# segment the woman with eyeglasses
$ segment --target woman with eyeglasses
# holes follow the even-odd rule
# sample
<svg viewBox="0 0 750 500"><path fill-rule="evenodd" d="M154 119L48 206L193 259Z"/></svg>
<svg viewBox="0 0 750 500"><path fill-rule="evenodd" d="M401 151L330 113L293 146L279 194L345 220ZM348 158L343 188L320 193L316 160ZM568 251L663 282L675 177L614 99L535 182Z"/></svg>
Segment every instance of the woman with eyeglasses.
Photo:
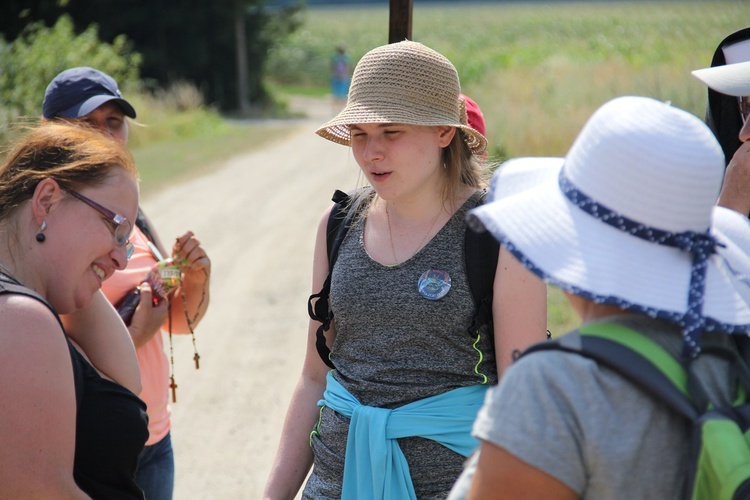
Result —
<svg viewBox="0 0 750 500"><path fill-rule="evenodd" d="M140 209L131 240L134 250L132 257L126 268L118 271L104 285L102 289L105 295L122 313L136 349L143 385L140 396L148 405L149 437L139 461L136 481L150 500L170 500L173 494L174 480L174 458L170 432L171 428L169 398L176 385L170 374L170 365L164 349L163 337L172 333L191 333L204 316L208 306L211 263L205 251L191 230L176 238L170 253L166 250L153 226ZM115 80L101 71L87 67L76 67L64 71L57 75L47 87L43 104L44 120L65 121L87 124L124 145L128 138L128 119L136 117L135 109L122 95ZM180 264L180 285L167 295L160 289L153 290L152 285L159 287L160 283L147 280L147 276L161 259L171 257Z"/></svg>
<svg viewBox="0 0 750 500"><path fill-rule="evenodd" d="M136 462L148 435L145 404L137 396L142 386L135 351L126 328L100 290L103 281L127 266L132 228L138 205L137 171L126 148L89 128L49 122L24 134L0 166L0 398L4 407L0 414L0 498L78 498L143 499L143 494L135 482ZM96 355L97 365L90 364L88 355ZM66 327L61 321L60 314L66 315Z"/></svg>

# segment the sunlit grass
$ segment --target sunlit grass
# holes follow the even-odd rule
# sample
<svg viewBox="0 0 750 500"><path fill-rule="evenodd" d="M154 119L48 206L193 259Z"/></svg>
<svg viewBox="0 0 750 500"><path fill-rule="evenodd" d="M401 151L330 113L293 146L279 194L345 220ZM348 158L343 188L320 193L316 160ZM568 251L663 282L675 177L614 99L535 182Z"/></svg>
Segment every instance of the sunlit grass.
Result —
<svg viewBox="0 0 750 500"><path fill-rule="evenodd" d="M226 125L213 133L187 137L179 137L158 141L133 149L133 153L140 173L142 194L145 198L167 186L194 178L222 165L228 158L267 146L275 141L283 139L288 134L279 132L279 127L236 123Z"/></svg>
<svg viewBox="0 0 750 500"><path fill-rule="evenodd" d="M505 157L563 155L585 120L601 104L618 95L643 95L669 101L702 117L706 95L705 87L690 75L691 70L709 65L715 46L727 34L747 25L747 5L743 1L696 1L626 2L543 2L486 4L467 2L414 4L412 37L446 55L458 69L464 91L477 100L485 115L491 150ZM271 55L268 66L271 81L328 89L328 59L337 43L345 44L354 61L375 46L387 44L388 6L385 1L382 6L318 8L308 10L303 27Z"/></svg>

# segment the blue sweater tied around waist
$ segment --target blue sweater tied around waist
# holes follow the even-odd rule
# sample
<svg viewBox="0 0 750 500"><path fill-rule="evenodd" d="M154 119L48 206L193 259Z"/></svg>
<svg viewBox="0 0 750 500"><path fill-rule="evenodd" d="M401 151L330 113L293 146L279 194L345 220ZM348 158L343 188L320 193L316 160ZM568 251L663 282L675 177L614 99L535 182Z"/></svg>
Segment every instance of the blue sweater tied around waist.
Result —
<svg viewBox="0 0 750 500"><path fill-rule="evenodd" d="M416 401L392 410L363 405L340 384L329 371L326 379L327 383L323 398L317 406L325 406L351 419L347 440L342 491L342 499L411 499L416 500L407 462L397 442L398 438L417 437L431 439L464 456L468 456L480 443L470 435L477 414L483 403L488 386L478 385L463 387Z"/></svg>

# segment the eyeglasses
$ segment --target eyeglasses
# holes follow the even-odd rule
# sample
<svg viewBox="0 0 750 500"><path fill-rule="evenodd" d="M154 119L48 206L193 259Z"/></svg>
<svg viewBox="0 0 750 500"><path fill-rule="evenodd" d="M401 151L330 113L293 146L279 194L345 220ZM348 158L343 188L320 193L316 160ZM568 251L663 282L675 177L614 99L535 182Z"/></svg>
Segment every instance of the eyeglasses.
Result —
<svg viewBox="0 0 750 500"><path fill-rule="evenodd" d="M737 96L738 104L743 124L745 124L750 116L750 96Z"/></svg>
<svg viewBox="0 0 750 500"><path fill-rule="evenodd" d="M132 256L134 251L134 246L129 242L129 237L132 231L132 225L128 219L121 215L117 214L79 193L70 189L64 190L97 211L105 217L109 222L113 224L114 229L113 233L117 246L121 246L125 245L127 259L129 260Z"/></svg>

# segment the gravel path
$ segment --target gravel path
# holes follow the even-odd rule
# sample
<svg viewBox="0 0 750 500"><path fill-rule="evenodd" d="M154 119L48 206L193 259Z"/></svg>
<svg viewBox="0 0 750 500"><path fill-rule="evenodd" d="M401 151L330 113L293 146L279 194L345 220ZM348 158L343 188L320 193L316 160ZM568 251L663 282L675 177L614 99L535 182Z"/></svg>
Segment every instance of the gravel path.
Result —
<svg viewBox="0 0 750 500"><path fill-rule="evenodd" d="M178 336L173 340L178 403L174 404L172 437L176 456L176 499L256 499L260 498L280 434L284 414L302 364L307 326L306 300L310 292L312 254L317 223L335 188L351 189L358 183L358 169L348 149L315 136L314 130L333 114L326 100L298 100L292 105L309 113L287 137L258 152L234 158L209 175L166 189L142 202L165 241L191 228L202 242L212 261L211 304L195 335L201 359L201 370L195 370L190 336Z"/></svg>

